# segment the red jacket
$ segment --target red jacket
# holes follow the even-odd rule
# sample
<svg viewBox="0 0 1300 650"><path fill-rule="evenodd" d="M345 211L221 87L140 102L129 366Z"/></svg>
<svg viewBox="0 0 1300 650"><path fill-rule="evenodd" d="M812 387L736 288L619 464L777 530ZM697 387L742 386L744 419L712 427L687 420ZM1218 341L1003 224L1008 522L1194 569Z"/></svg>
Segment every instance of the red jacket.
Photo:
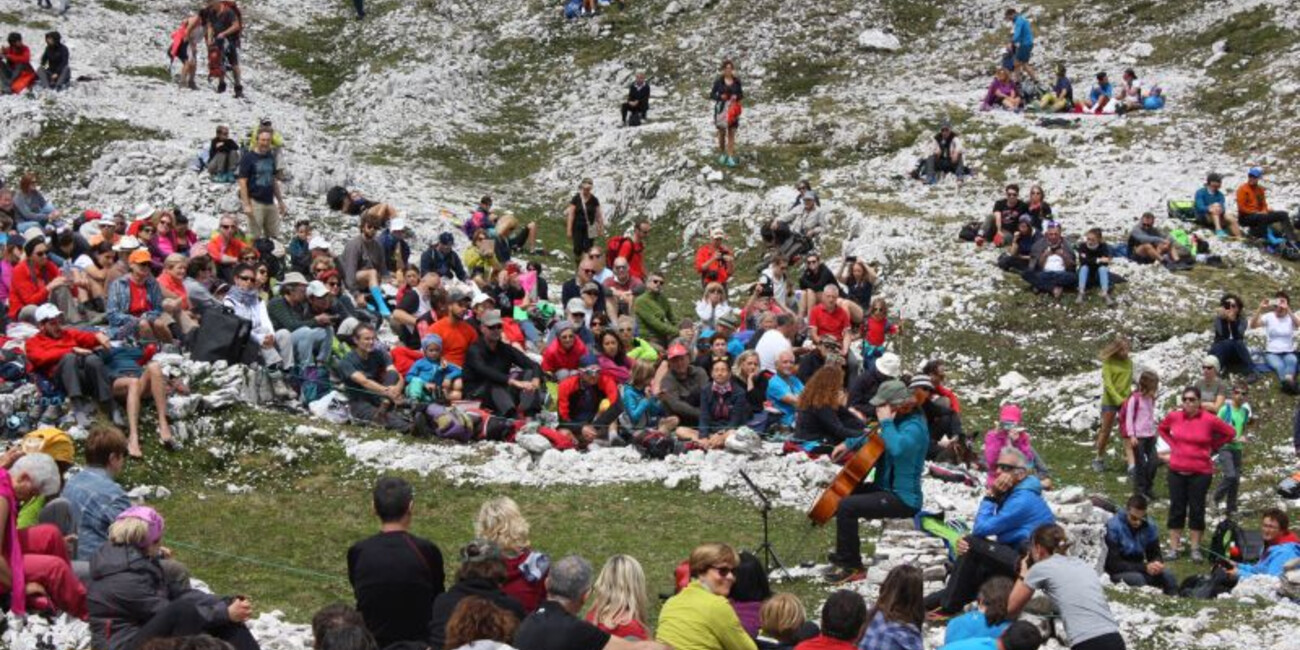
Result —
<svg viewBox="0 0 1300 650"><path fill-rule="evenodd" d="M631 237L624 237L617 248L616 257L623 257L628 261L630 275L640 280L645 281L646 277L644 266L644 252L645 246L643 242L637 242Z"/></svg>
<svg viewBox="0 0 1300 650"><path fill-rule="evenodd" d="M856 650L857 646L853 642L845 641L823 635L819 635L796 645L794 650Z"/></svg>
<svg viewBox="0 0 1300 650"><path fill-rule="evenodd" d="M8 313L10 320L17 320L19 311L25 306L31 304L39 305L48 301L50 295L45 286L59 275L59 268L52 262L47 260L42 271L33 277L30 263L26 262L15 265L12 278Z"/></svg>
<svg viewBox="0 0 1300 650"><path fill-rule="evenodd" d="M25 65L30 65L32 55L30 48L24 44L16 48L6 46L3 50L4 56L9 66L14 67Z"/></svg>
<svg viewBox="0 0 1300 650"><path fill-rule="evenodd" d="M516 556L504 558L507 569L507 577L502 589L507 595L513 598L522 605L526 613L531 613L537 609L547 596L545 585L545 575L540 576L536 581L529 581L525 576L522 568L536 552L529 549L525 549Z"/></svg>
<svg viewBox="0 0 1300 650"><path fill-rule="evenodd" d="M562 424L570 422L570 397L578 390L579 384L582 380L582 376L575 374L559 382L557 395L559 416ZM603 373L598 376L597 390L603 393L611 407L618 402L619 392L616 382L611 378Z"/></svg>
<svg viewBox="0 0 1300 650"><path fill-rule="evenodd" d="M714 250L712 241L697 250L695 261L695 268L705 283L712 282L727 283L731 272L731 263L719 260L713 260ZM719 248L724 255L732 255L732 250L724 245Z"/></svg>
<svg viewBox="0 0 1300 650"><path fill-rule="evenodd" d="M558 370L578 370L582 357L587 354L587 348L581 339L575 338L574 343L567 352L562 348L557 336L547 347L543 352L541 365L544 371L553 373Z"/></svg>
<svg viewBox="0 0 1300 650"><path fill-rule="evenodd" d="M26 354L33 371L51 377L61 359L72 352L73 348L79 347L93 350L101 344L95 333L68 328L63 330L63 336L57 339L51 338L42 333L38 333L25 341Z"/></svg>
<svg viewBox="0 0 1300 650"><path fill-rule="evenodd" d="M1189 419L1181 409L1168 414L1157 428L1159 434L1171 447L1169 470L1186 474L1209 475L1213 474L1212 454L1235 437L1236 433L1234 428L1208 411L1203 410Z"/></svg>

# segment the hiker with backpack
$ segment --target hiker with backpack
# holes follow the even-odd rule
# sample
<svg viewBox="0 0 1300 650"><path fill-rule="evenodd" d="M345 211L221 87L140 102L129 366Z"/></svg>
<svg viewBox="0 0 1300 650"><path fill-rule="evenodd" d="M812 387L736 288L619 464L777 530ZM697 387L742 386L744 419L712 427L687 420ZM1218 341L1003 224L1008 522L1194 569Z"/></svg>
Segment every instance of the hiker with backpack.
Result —
<svg viewBox="0 0 1300 650"><path fill-rule="evenodd" d="M1284 291L1279 289L1271 300L1263 300L1252 316L1249 325L1250 329L1264 328L1267 341L1265 349L1265 359L1267 364L1277 375L1283 392L1290 395L1300 394L1300 389L1297 385L1296 329L1300 324L1300 317L1289 309L1289 295Z"/></svg>
<svg viewBox="0 0 1300 650"><path fill-rule="evenodd" d="M1253 419L1253 411L1247 400L1248 389L1245 383L1238 383L1232 390L1232 398L1217 411L1218 417L1233 426L1237 433L1234 439L1222 448L1216 458L1218 466L1222 472L1222 478L1214 493L1212 502L1217 505L1224 500L1224 513L1230 517L1237 513L1238 503L1238 494L1242 471L1242 444L1246 439L1246 429Z"/></svg>
<svg viewBox="0 0 1300 650"><path fill-rule="evenodd" d="M1191 558L1195 563L1202 560L1200 543L1205 527L1205 514L1206 498L1213 474L1212 454L1236 437L1236 430L1231 426L1203 409L1201 391L1194 386L1187 386L1182 393L1182 408L1166 415L1157 428L1159 435L1170 446L1168 481L1170 493L1170 507L1168 523L1172 558L1177 558L1180 552L1184 524L1190 529Z"/></svg>
<svg viewBox="0 0 1300 650"><path fill-rule="evenodd" d="M1194 197L1193 209L1198 224L1213 228L1217 237L1224 238L1230 235L1239 239L1242 235L1238 219L1226 213L1226 199L1222 191L1222 175L1211 172L1207 177L1205 185L1197 190Z"/></svg>
<svg viewBox="0 0 1300 650"><path fill-rule="evenodd" d="M1236 198L1238 210L1238 222L1249 229L1253 236L1265 238L1270 245L1297 241L1297 234L1286 212L1271 210L1266 199L1266 188L1260 184L1265 172L1259 166L1248 169L1247 182L1237 187ZM1281 232L1283 237L1279 238L1272 232L1274 223Z"/></svg>
<svg viewBox="0 0 1300 650"><path fill-rule="evenodd" d="M647 118L651 90L644 73L638 72L635 76L635 81L629 86L627 96L620 108L623 126L640 126Z"/></svg>
<svg viewBox="0 0 1300 650"><path fill-rule="evenodd" d="M714 82L709 96L713 102L713 121L718 133L718 148L720 153L717 163L729 167L735 167L737 162L735 155L735 141L742 111L743 87L740 79L735 75L734 64L729 58L721 63L721 74Z"/></svg>
<svg viewBox="0 0 1300 650"><path fill-rule="evenodd" d="M566 224L566 235L571 243L574 257L580 259L595 244L595 238L604 238L605 218L599 199L592 193L594 183L591 178L584 178L580 184L579 191L571 199L565 210Z"/></svg>
<svg viewBox="0 0 1300 650"><path fill-rule="evenodd" d="M646 239L651 231L650 221L642 219L635 223L630 235L623 235L610 237L606 244L605 260L606 266L613 267L615 259L624 258L628 262L630 275L643 283L646 279L645 258Z"/></svg>
<svg viewBox="0 0 1300 650"><path fill-rule="evenodd" d="M241 37L244 25L241 12L237 4L231 0L211 0L200 15L205 27L205 41L208 49L209 75L218 79L217 93L224 93L227 87L226 74L229 69L234 85L234 97L239 98L243 97L238 51L241 46Z"/></svg>
<svg viewBox="0 0 1300 650"><path fill-rule="evenodd" d="M182 67L178 82L180 87L192 90L197 90L196 78L197 66L199 55L198 47L204 38L204 26L202 17L198 12L186 17L172 34L169 49L169 55L175 59L179 59L182 63Z"/></svg>
<svg viewBox="0 0 1300 650"><path fill-rule="evenodd" d="M1140 494L1134 494L1128 499L1125 509L1116 513L1106 524L1105 541L1105 571L1113 583L1123 583L1135 587L1150 586L1161 590L1167 595L1178 595L1178 583L1173 573L1164 563L1156 524L1147 516L1148 499Z"/></svg>

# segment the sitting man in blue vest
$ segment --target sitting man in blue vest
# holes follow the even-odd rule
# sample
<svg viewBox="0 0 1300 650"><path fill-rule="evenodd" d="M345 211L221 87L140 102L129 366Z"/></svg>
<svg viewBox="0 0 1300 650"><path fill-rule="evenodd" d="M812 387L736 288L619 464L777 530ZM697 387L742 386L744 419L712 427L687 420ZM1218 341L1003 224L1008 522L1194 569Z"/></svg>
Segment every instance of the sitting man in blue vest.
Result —
<svg viewBox="0 0 1300 650"><path fill-rule="evenodd" d="M1177 595L1178 584L1173 572L1165 567L1156 524L1147 517L1148 501L1143 495L1133 495L1128 501L1125 509L1116 513L1106 524L1105 542L1106 546L1105 571L1114 583L1123 582L1134 587L1149 586L1158 588L1168 595Z"/></svg>

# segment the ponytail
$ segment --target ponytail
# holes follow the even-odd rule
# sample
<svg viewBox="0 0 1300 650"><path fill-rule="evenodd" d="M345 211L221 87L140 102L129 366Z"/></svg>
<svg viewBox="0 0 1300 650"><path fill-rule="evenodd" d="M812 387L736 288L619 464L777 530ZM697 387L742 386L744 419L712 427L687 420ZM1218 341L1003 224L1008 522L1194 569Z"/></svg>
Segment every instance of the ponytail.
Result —
<svg viewBox="0 0 1300 650"><path fill-rule="evenodd" d="M1063 528L1056 524L1046 524L1037 528L1032 535L1032 543L1048 551L1052 555L1065 554L1071 545Z"/></svg>

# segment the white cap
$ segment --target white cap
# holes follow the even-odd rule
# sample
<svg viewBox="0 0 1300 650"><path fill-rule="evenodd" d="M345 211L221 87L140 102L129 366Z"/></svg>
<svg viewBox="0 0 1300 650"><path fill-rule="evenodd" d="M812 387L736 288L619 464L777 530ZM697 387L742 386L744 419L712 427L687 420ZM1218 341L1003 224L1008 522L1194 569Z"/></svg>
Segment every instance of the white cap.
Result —
<svg viewBox="0 0 1300 650"><path fill-rule="evenodd" d="M34 226L21 233L24 241L30 241L38 237L45 237L45 232L39 227Z"/></svg>
<svg viewBox="0 0 1300 650"><path fill-rule="evenodd" d="M48 320L59 318L63 315L62 311L54 305L46 303L39 306L35 312L35 320L38 324Z"/></svg>
<svg viewBox="0 0 1300 650"><path fill-rule="evenodd" d="M132 212L133 220L140 220L151 216L155 211L153 207L147 203L141 203L136 205Z"/></svg>
<svg viewBox="0 0 1300 650"><path fill-rule="evenodd" d="M133 236L127 235L120 238L114 249L119 252L126 252L135 250L141 248L141 245L138 239Z"/></svg>
<svg viewBox="0 0 1300 650"><path fill-rule="evenodd" d="M337 328L336 333L341 336L349 336L353 334L356 328L360 325L360 321L354 317L348 317L341 322Z"/></svg>
<svg viewBox="0 0 1300 650"><path fill-rule="evenodd" d="M307 295L310 297L315 297L317 298L329 295L329 290L327 286L318 280L314 280L307 284Z"/></svg>
<svg viewBox="0 0 1300 650"><path fill-rule="evenodd" d="M587 309L585 304L581 298L576 297L570 299L567 304L566 314L572 314L579 313L586 314Z"/></svg>
<svg viewBox="0 0 1300 650"><path fill-rule="evenodd" d="M400 217L396 217L391 220L389 224L389 231L406 231L406 224L405 219Z"/></svg>
<svg viewBox="0 0 1300 650"><path fill-rule="evenodd" d="M471 306L476 306L486 301L492 300L491 296L485 293L481 292L476 292L473 296L471 302Z"/></svg>
<svg viewBox="0 0 1300 650"><path fill-rule="evenodd" d="M321 237L315 236L309 240L309 249L312 250L322 249L327 250L329 249L329 243Z"/></svg>

